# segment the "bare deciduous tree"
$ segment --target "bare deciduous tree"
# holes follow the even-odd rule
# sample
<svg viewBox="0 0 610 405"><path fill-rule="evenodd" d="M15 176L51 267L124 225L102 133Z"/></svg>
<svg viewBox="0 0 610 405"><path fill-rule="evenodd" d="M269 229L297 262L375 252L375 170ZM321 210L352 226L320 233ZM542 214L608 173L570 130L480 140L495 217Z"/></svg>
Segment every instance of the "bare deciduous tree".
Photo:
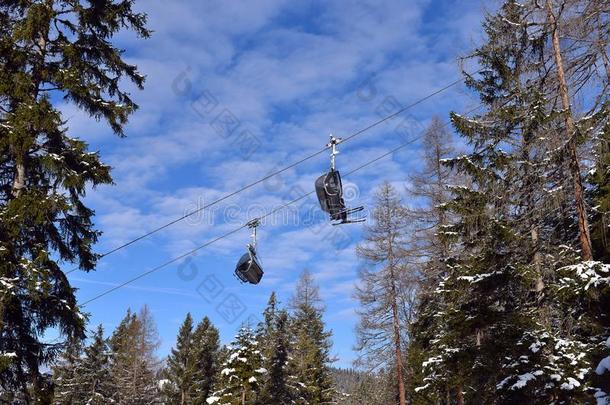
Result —
<svg viewBox="0 0 610 405"><path fill-rule="evenodd" d="M362 305L359 311L360 321L357 327L357 349L361 352L360 363L369 365L373 369L386 364L395 365L399 403L403 405L406 403L403 367L403 334L407 329L407 323L400 308L404 306L404 300L409 300L409 294L402 290L404 285L411 285L404 280L409 274L404 254L408 247L407 235L410 224L409 217L394 188L388 183L384 183L377 192L375 208L372 215L374 223L366 229L365 242L357 247L357 254L366 261L367 266L360 271L360 284L356 289L355 295Z"/></svg>

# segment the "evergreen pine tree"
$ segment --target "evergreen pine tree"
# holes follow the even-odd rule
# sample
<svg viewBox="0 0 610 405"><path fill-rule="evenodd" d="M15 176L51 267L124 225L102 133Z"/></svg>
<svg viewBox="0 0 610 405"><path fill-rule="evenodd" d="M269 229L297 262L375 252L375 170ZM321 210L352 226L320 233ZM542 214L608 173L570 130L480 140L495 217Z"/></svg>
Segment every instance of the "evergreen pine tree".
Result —
<svg viewBox="0 0 610 405"><path fill-rule="evenodd" d="M593 247L594 259L605 263L610 264L610 124L608 124L599 135L595 147L595 164L593 169L589 173L587 180L592 187L588 195L592 209L591 232L592 243Z"/></svg>
<svg viewBox="0 0 610 405"><path fill-rule="evenodd" d="M274 349L268 355L267 362L268 377L263 392L262 398L264 399L263 403L290 404L295 400L301 398L301 387L289 368L288 356L290 348L289 323L289 318L286 311L280 311L275 321L275 330L270 340Z"/></svg>
<svg viewBox="0 0 610 405"><path fill-rule="evenodd" d="M540 34L526 25L526 9L514 1L506 1L497 15L487 17L484 27L489 41L473 52L483 69L480 80L467 76L467 84L479 93L489 112L482 116L467 119L454 113L452 120L459 133L472 145L474 152L449 160L449 165L466 177L471 184L466 187L453 187L454 200L445 205L459 219L439 232L441 237L459 243L461 250L449 255L446 274L435 291L439 298L435 313L426 320L433 324L415 329L421 331L432 330L436 335L429 345L424 342L426 357L422 364L427 375L422 386L415 388L416 393L430 389L438 400L452 394L457 402L487 403L494 400L508 375L518 376L530 371L510 369L512 363L502 367L497 365L527 355L520 338L538 327L531 320L526 308L531 283L541 275L529 254L534 251L527 236L521 235L516 217L525 210L532 212L536 209L522 196L536 188L538 174L530 170L539 129L546 118L545 114L536 111L545 103L535 85L522 83L522 75L536 73L536 62L539 52ZM518 401L513 395L523 387L516 385L514 390L505 391L507 396ZM518 145L508 149L505 145Z"/></svg>
<svg viewBox="0 0 610 405"><path fill-rule="evenodd" d="M81 371L81 356L83 352L81 341L72 341L62 354L58 362L53 368L53 382L55 387L54 392L54 403L65 405L76 403L81 393L78 378Z"/></svg>
<svg viewBox="0 0 610 405"><path fill-rule="evenodd" d="M457 130L471 145L473 152L450 160L448 164L468 179L467 187L453 187L454 199L446 206L457 219L439 234L461 248L449 256L446 276L439 282L435 292L441 299L439 308L416 331L433 330L436 336L425 347L426 358L422 362L425 375L421 385L413 390L440 401L448 395L447 387L458 386L455 396L456 403L528 403L534 400L544 402L590 401L599 384L595 380L592 365L602 358L607 331L607 275L608 269L599 262L578 263L585 220L575 217L574 197L561 191L574 183L574 161L573 139L566 140L562 130L566 111L557 110L553 101L559 97L555 82L548 80L548 72L554 70L556 46L549 46L558 24L540 24L540 5L534 2L505 1L498 13L487 17L484 26L488 41L472 54L483 69L477 77L467 76L467 84L479 94L488 111L482 115L466 118L453 113L452 120ZM575 123L582 132L580 142L591 138L591 130L604 125L605 113L596 113Z"/></svg>
<svg viewBox="0 0 610 405"><path fill-rule="evenodd" d="M392 373L382 372L376 373L368 373L362 378L353 394L350 398L351 402L347 402L351 405L359 405L363 404L372 405L380 405L393 404L397 403L395 384L395 378Z"/></svg>
<svg viewBox="0 0 610 405"><path fill-rule="evenodd" d="M112 398L114 391L111 381L110 374L110 354L107 341L103 335L103 328L100 324L93 335L91 344L85 348L76 379L79 393L78 398L72 402L95 405L107 404L113 402Z"/></svg>
<svg viewBox="0 0 610 405"><path fill-rule="evenodd" d="M218 375L220 362L220 341L218 329L214 327L208 317L204 317L201 322L197 325L193 335L193 366L194 370L193 375L193 404L197 405L206 404L205 400L210 396Z"/></svg>
<svg viewBox="0 0 610 405"><path fill-rule="evenodd" d="M333 383L329 368L331 361L330 355L331 341L331 332L326 331L324 322L322 318L324 310L319 293L319 288L315 283L311 274L306 269L301 275L291 302L292 312L292 328L293 342L289 365L299 383L303 385L304 390L302 394L306 404L316 405L332 403L334 395Z"/></svg>
<svg viewBox="0 0 610 405"><path fill-rule="evenodd" d="M220 372L220 377L217 383L215 392L205 400L209 404L251 405L258 404L262 381L263 377L267 374L267 370L263 366L264 358L260 350L254 332L248 327L242 327L228 349L228 356L226 361L222 365L223 369Z"/></svg>
<svg viewBox="0 0 610 405"><path fill-rule="evenodd" d="M63 99L72 103L96 119L105 119L115 133L122 136L124 124L137 106L119 85L129 80L141 88L144 80L135 66L125 62L121 50L112 45L113 36L123 29L133 29L140 37L147 37L146 16L132 10L133 0L89 2L75 0L45 1L26 0L0 3L0 177L0 333L0 352L16 354L0 374L0 384L7 389L20 389L30 401L29 384L35 395L41 382L40 367L55 360L61 345L47 345L43 338L49 327L58 330L65 341L84 338L85 321L77 305L74 290L58 265L58 261L73 262L86 271L94 269L97 257L91 250L99 235L92 224L93 211L84 206L83 197L91 186L111 183L110 168L101 162L97 153L88 153L86 142L68 135L67 122L53 102Z"/></svg>
<svg viewBox="0 0 610 405"><path fill-rule="evenodd" d="M463 182L450 168L442 163L447 159L455 156L452 137L439 117L433 117L429 126L424 134L422 155L423 165L410 175L407 190L411 203L406 209L411 225L412 232L409 238L409 248L405 253L405 260L419 264L411 268L411 275L406 279L407 286L406 291L400 295L407 305L407 315L416 319L407 319L409 338L406 356L406 389L412 402L417 404L421 401L426 404L431 398L428 391L424 396L415 391L416 387L421 386L423 377L421 365L425 358L427 344L437 337L435 326L439 326L435 321L434 316L444 305L441 295L435 292L439 282L447 275L446 259L449 255L451 246L446 239L441 237L450 221L450 215L444 208L451 199L449 188ZM446 387L446 392L456 391L458 387ZM446 376L441 380L448 382L452 380Z"/></svg>
<svg viewBox="0 0 610 405"><path fill-rule="evenodd" d="M165 399L168 404L178 404L183 405L192 403L194 392L194 383L193 379L195 370L195 350L193 338L193 326L191 314L189 312L179 330L176 343L176 347L172 349L168 357L163 375L167 382L163 387L164 395Z"/></svg>
<svg viewBox="0 0 610 405"><path fill-rule="evenodd" d="M259 326L257 332L257 339L265 359L264 368L269 372L264 376L259 403L290 404L303 399L303 393L304 389L294 374L289 361L289 354L291 350L290 321L287 311L278 308L278 302L275 292L272 292L266 308L263 313L264 319Z"/></svg>
<svg viewBox="0 0 610 405"><path fill-rule="evenodd" d="M256 333L261 348L266 358L269 359L274 351L274 345L270 340L276 335L277 327L277 318L279 310L277 297L275 292L272 292L268 300L267 305L263 312L263 321L258 325Z"/></svg>
<svg viewBox="0 0 610 405"><path fill-rule="evenodd" d="M265 359L263 367L270 372L263 378L260 396L261 402L270 402L275 393L271 391L271 379L273 378L277 381L282 379L282 376L276 374L272 377L271 375L279 371L272 367L276 351L277 330L278 302L275 292L272 292L268 300L267 305L263 312L263 319L259 324L256 331L256 338L260 349ZM274 388L279 388L278 396L282 397L285 390L285 385L281 385ZM285 403L281 401L277 403Z"/></svg>

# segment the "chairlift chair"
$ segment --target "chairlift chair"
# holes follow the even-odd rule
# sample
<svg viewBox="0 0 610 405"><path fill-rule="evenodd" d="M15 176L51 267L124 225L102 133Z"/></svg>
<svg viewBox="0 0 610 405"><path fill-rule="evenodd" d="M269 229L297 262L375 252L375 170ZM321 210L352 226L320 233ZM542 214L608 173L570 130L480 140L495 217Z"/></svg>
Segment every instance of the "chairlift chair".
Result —
<svg viewBox="0 0 610 405"><path fill-rule="evenodd" d="M261 263L256 252L256 228L260 223L257 218L246 225L252 229L252 243L247 245L247 252L240 257L235 269L235 276L243 283L258 284L261 280L264 274Z"/></svg>
<svg viewBox="0 0 610 405"><path fill-rule="evenodd" d="M339 153L336 148L337 144L341 142L340 138L338 139L331 135L329 144L327 146L332 148L331 155L331 163L329 172L319 177L315 182L315 190L322 210L330 214L330 220L335 221L332 225L341 225L339 224L362 222L366 220L364 218L350 219L348 215L364 210L363 206L352 208L347 208L343 198L343 188L340 173L335 167L335 156Z"/></svg>

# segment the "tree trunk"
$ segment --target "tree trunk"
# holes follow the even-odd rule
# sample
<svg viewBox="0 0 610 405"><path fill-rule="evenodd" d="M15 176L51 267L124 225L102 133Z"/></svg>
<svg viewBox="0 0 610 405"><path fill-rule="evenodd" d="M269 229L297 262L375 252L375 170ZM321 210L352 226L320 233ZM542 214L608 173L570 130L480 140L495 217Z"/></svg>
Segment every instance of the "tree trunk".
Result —
<svg viewBox="0 0 610 405"><path fill-rule="evenodd" d="M12 188L12 194L14 198L18 198L22 193L25 187L26 175L25 163L24 161L25 159L22 155L21 161L16 163L15 170L15 175Z"/></svg>
<svg viewBox="0 0 610 405"><path fill-rule="evenodd" d="M603 47L599 50L602 52L600 52L602 60L602 62L606 71L606 73L608 81L610 81L610 60L607 53L606 53L604 48Z"/></svg>
<svg viewBox="0 0 610 405"><path fill-rule="evenodd" d="M606 51L607 44L605 44L602 38L602 34L603 30L601 23L601 19L598 12L596 20L597 24L598 36L598 44L600 53L604 67L605 68L608 81L610 82L610 60Z"/></svg>
<svg viewBox="0 0 610 405"><path fill-rule="evenodd" d="M15 175L12 188L12 196L16 198L20 197L26 186L26 161L27 151L20 151L15 158L16 161L15 166ZM40 58L40 62L33 68L33 80L34 84L33 93L33 100L36 101L39 93L39 88L41 81L40 65L43 65L45 57L46 51L48 28L46 32L41 33L37 41L38 48L37 53ZM30 129L33 130L30 123Z"/></svg>
<svg viewBox="0 0 610 405"><path fill-rule="evenodd" d="M535 290L537 293L541 293L545 287L544 280L542 274L542 268L541 264L542 258L539 249L539 238L538 227L536 224L531 230L531 235L532 243L534 250L533 261L537 276Z"/></svg>
<svg viewBox="0 0 610 405"><path fill-rule="evenodd" d="M399 393L399 405L406 405L405 388L403 375L400 330L398 312L397 296L396 287L396 279L394 271L394 265L390 262L391 288L391 302L393 318L394 339L396 362L397 382Z"/></svg>
<svg viewBox="0 0 610 405"><path fill-rule="evenodd" d="M552 26L552 42L555 60L557 67L557 73L559 84L559 91L565 118L565 122L566 130L569 141L569 166L574 184L574 190L576 210L578 218L579 237L581 248L581 258L586 261L592 260L592 252L588 221L583 194L583 189L579 163L577 153L577 146L575 136L576 129L571 109L566 79L563 64L559 39L558 23L553 12L553 8L550 0L546 0L546 5L549 21Z"/></svg>
<svg viewBox="0 0 610 405"><path fill-rule="evenodd" d="M464 399L462 390L462 386L460 385L457 390L456 395L456 404L459 405L464 405Z"/></svg>

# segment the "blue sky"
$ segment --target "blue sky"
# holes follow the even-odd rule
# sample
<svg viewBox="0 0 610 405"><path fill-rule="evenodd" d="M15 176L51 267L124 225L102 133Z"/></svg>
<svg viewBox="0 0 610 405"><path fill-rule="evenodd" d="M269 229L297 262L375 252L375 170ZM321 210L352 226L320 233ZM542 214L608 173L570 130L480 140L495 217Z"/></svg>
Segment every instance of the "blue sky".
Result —
<svg viewBox="0 0 610 405"><path fill-rule="evenodd" d="M270 0L262 1L204 1L140 2L138 8L147 13L154 35L144 42L127 33L116 38L130 62L137 64L147 79L145 91L132 91L139 108L126 129L127 138L119 139L102 123L96 123L70 105L60 106L74 136L87 140L113 168L115 185L90 190L86 201L96 212L96 225L104 232L96 251L106 251L232 191L325 146L330 132L343 137L455 80L460 75L457 59L481 40L480 22L486 6L479 1L419 1L293 2ZM355 357L353 329L357 321L357 304L352 297L360 263L353 252L361 237L362 226L330 227L312 197L298 206L265 222L259 230L259 248L266 274L260 286L240 285L233 276L233 268L250 236L245 229L198 252L189 262L172 265L89 304L86 309L91 315L91 328L101 322L110 333L129 307L136 310L147 303L157 322L162 343L158 355L165 356L174 343L177 330L188 311L198 320L207 314L220 329L223 341L228 343L242 322L259 315L272 291L287 305L300 271L310 269L320 286L327 308L325 319L332 332L337 365L347 367ZM328 155L324 154L195 216L101 260L96 272L69 274L80 302L228 231L248 220L313 189L313 180L328 168ZM460 85L339 147L338 168L345 172L417 135L435 113L446 119L449 110L464 111L476 105L476 98ZM369 205L376 186L386 179L403 191L408 174L418 168L418 143L345 179L351 205Z"/></svg>

